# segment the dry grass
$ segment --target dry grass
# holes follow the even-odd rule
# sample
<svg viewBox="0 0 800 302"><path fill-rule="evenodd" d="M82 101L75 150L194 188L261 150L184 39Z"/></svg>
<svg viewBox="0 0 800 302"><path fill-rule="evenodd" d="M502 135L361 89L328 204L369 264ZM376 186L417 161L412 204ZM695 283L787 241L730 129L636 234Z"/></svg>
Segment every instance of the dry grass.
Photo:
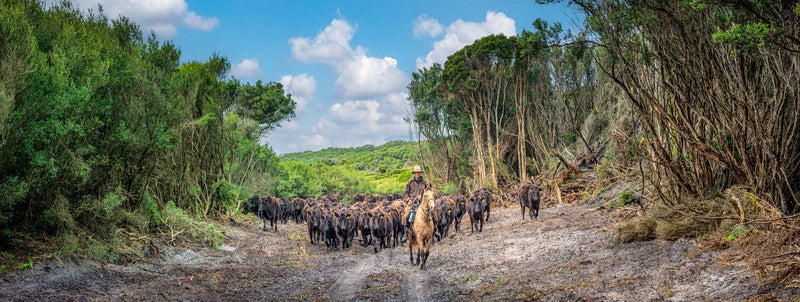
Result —
<svg viewBox="0 0 800 302"><path fill-rule="evenodd" d="M615 238L622 242L627 242L657 239L670 240L681 238L698 238L702 250L729 250L719 259L724 262L733 262L744 261L758 273L759 280L764 286L782 285L800 288L800 245L800 215L785 216L774 206L762 198L758 197L745 187L735 187L727 190L723 196L709 200L696 200L688 205L678 205L669 207L660 203L653 206L644 213L638 212L634 215L629 215L614 226L617 232Z"/></svg>

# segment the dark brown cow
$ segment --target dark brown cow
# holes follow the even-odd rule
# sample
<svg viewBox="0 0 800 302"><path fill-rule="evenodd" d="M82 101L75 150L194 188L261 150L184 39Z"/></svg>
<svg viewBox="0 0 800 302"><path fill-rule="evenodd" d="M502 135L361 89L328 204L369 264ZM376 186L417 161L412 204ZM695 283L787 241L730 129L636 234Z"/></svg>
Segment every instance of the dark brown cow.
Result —
<svg viewBox="0 0 800 302"><path fill-rule="evenodd" d="M458 233L460 230L460 225L462 221L463 215L467 213L466 207L467 199L462 195L458 194L453 196L455 204L454 209L454 219L455 229Z"/></svg>
<svg viewBox="0 0 800 302"><path fill-rule="evenodd" d="M523 220L525 217L526 208L528 208L530 212L530 218L533 219L538 217L539 208L540 204L540 190L538 185L534 183L530 182L521 183L518 189L518 195L520 199L520 206Z"/></svg>
<svg viewBox="0 0 800 302"><path fill-rule="evenodd" d="M485 214L485 221L488 222L490 214L490 207L493 199L492 194L487 188L480 188L473 193L472 198L478 201L481 207L482 207L481 212Z"/></svg>
<svg viewBox="0 0 800 302"><path fill-rule="evenodd" d="M388 247L388 238L392 235L393 225L393 219L391 214L387 213L380 209L377 209L370 212L371 222L370 226L373 239L373 248L376 254L382 249Z"/></svg>
<svg viewBox="0 0 800 302"><path fill-rule="evenodd" d="M471 227L471 231L475 233L475 229L478 229L478 232L482 232L482 228L484 223L484 214L483 216L484 208L481 200L476 198L475 196L471 196L467 202L466 207L467 212L470 219Z"/></svg>

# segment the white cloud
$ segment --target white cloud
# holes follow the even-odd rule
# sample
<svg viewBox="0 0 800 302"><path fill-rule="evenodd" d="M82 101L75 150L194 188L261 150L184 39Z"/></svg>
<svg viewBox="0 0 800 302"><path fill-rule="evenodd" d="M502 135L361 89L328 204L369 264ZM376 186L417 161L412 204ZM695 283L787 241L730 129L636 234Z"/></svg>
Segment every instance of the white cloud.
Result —
<svg viewBox="0 0 800 302"><path fill-rule="evenodd" d="M310 63L322 63L330 67L337 76L334 86L334 97L336 101L328 107L318 102L308 114L298 115L299 125L287 124L269 134L265 141L279 153L321 149L327 147L349 147L367 144L381 144L389 140L407 139L409 126L402 118L407 113L406 88L408 76L398 68L398 61L391 57L373 57L368 55L366 49L361 46L351 47L350 43L357 28L344 20L335 19L314 38L298 37L289 40L293 55L298 61ZM298 103L298 113L301 107L297 97L309 96L303 107L309 103L316 88L316 81L309 77L295 76L284 76L281 80Z"/></svg>
<svg viewBox="0 0 800 302"><path fill-rule="evenodd" d="M418 38L428 36L432 38L436 37L443 32L444 28L437 19L430 17L426 15L421 15L414 20L413 27L413 37Z"/></svg>
<svg viewBox="0 0 800 302"><path fill-rule="evenodd" d="M257 60L253 58L248 58L250 59L245 59L241 62L232 67L231 73L234 77L242 79L243 78L252 78L260 74L261 71Z"/></svg>
<svg viewBox="0 0 800 302"><path fill-rule="evenodd" d="M322 62L331 64L335 64L336 60L347 59L352 56L353 52L348 43L352 38L355 31L355 28L347 22L343 20L334 19L329 25L312 40L302 37L293 38L289 40L294 57L301 62Z"/></svg>
<svg viewBox="0 0 800 302"><path fill-rule="evenodd" d="M347 101L343 103L337 103L331 106L329 110L330 116L337 122L341 124L355 124L371 128L377 125L377 123L383 115L379 110L380 105L378 102L371 100L365 101Z"/></svg>
<svg viewBox="0 0 800 302"><path fill-rule="evenodd" d="M165 38L172 38L177 32L177 27L182 24L192 29L198 29L206 31L210 31L219 24L219 20L215 17L208 18L197 15L195 12L188 10L188 5L185 0L73 0L73 3L79 8L85 11L92 10L96 12L98 10L98 6L102 6L104 13L112 19L116 19L120 16L125 16L140 25L146 35L151 31L155 32L158 37ZM56 0L47 1L52 4L59 3Z"/></svg>
<svg viewBox="0 0 800 302"><path fill-rule="evenodd" d="M408 80L406 74L398 69L396 59L389 57L380 58L367 56L367 50L360 46L353 49L349 44L355 32L355 27L344 20L335 19L313 39L301 37L290 39L293 55L298 61L324 63L332 67L338 76L335 85L338 96L349 99L358 99L369 98L404 90Z"/></svg>
<svg viewBox="0 0 800 302"><path fill-rule="evenodd" d="M404 89L408 81L406 75L397 68L397 60L391 57L378 58L367 56L359 50L352 58L352 60L339 62L334 67L339 76L335 83L338 95L347 98L365 98L383 95Z"/></svg>
<svg viewBox="0 0 800 302"><path fill-rule="evenodd" d="M317 82L313 77L304 73L297 75L286 75L281 78L279 82L285 87L285 91L291 94L293 99L296 103L296 112L301 113L305 111L306 105L312 101L317 86Z"/></svg>
<svg viewBox="0 0 800 302"><path fill-rule="evenodd" d="M207 18L198 15L194 12L189 12L184 18L184 22L189 28L202 30L205 31L210 31L214 29L219 23L219 19L215 17Z"/></svg>
<svg viewBox="0 0 800 302"><path fill-rule="evenodd" d="M449 55L454 53L469 44L480 38L493 34L503 34L507 36L511 36L516 35L515 21L501 12L488 11L484 22L479 23L457 20L448 26L445 37L434 43L433 50L426 55L425 58L417 58L417 68L429 67L434 63L444 63Z"/></svg>

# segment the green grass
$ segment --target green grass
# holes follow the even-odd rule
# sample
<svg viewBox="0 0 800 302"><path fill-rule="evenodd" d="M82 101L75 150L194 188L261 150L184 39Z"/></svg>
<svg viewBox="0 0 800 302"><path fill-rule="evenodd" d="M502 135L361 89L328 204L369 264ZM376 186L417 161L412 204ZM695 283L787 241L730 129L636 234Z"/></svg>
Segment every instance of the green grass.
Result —
<svg viewBox="0 0 800 302"><path fill-rule="evenodd" d="M31 258L29 256L28 261L28 262L23 263L19 265L19 270L33 269L33 262Z"/></svg>

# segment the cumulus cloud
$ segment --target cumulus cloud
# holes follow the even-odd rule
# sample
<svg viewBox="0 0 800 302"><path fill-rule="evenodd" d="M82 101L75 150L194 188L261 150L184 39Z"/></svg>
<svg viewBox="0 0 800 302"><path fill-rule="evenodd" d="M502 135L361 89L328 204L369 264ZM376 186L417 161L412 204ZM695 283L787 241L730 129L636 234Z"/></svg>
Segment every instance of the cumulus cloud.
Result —
<svg viewBox="0 0 800 302"><path fill-rule="evenodd" d="M313 77L304 73L297 75L286 75L281 78L279 82L284 86L286 91L292 95L292 99L296 102L296 112L300 113L304 112L307 104L310 103L313 98L317 86L317 82Z"/></svg>
<svg viewBox="0 0 800 302"><path fill-rule="evenodd" d="M515 21L501 12L488 11L486 15L485 21L479 23L457 20L448 26L444 38L434 43L433 50L428 53L424 58L417 58L417 68L429 67L435 63L444 63L449 55L454 53L469 44L480 38L493 34L503 34L507 36L511 36L516 35Z"/></svg>
<svg viewBox="0 0 800 302"><path fill-rule="evenodd" d="M219 23L219 21L217 17L206 18L198 15L194 12L189 12L184 18L183 22L190 28L195 29L206 31L210 31L214 29Z"/></svg>
<svg viewBox="0 0 800 302"><path fill-rule="evenodd" d="M374 127L383 115L379 110L380 105L378 102L371 100L365 101L347 101L343 103L337 103L331 106L329 110L329 115L340 124L356 124L372 128Z"/></svg>
<svg viewBox="0 0 800 302"><path fill-rule="evenodd" d="M360 99L374 97L403 90L408 80L406 74L398 69L396 59L389 57L378 58L368 56L365 48L361 47L352 48L349 43L355 32L355 27L344 20L335 19L313 39L302 37L290 39L293 56L300 62L319 62L331 66L338 76L335 85L337 96L348 99Z"/></svg>
<svg viewBox="0 0 800 302"><path fill-rule="evenodd" d="M245 59L241 62L233 66L230 74L237 78L252 78L260 74L261 71L257 60L253 58L248 58L250 59Z"/></svg>
<svg viewBox="0 0 800 302"><path fill-rule="evenodd" d="M219 24L219 20L215 17L208 18L197 15L194 11L189 11L188 5L185 0L73 0L73 3L79 8L83 10L92 10L97 11L99 6L102 6L104 13L112 19L118 18L120 16L125 16L140 25L145 33L152 31L162 38L172 38L177 32L177 26L184 25L192 29L197 29L207 31L213 30ZM53 0L49 3L57 3L57 1Z"/></svg>
<svg viewBox="0 0 800 302"><path fill-rule="evenodd" d="M291 46L294 57L301 62L322 62L331 64L335 64L336 60L345 59L349 59L353 56L353 51L349 45L349 42L352 38L355 31L355 28L347 22L343 20L334 19L329 26L328 26L313 39L302 37L292 38L289 42Z"/></svg>
<svg viewBox="0 0 800 302"><path fill-rule="evenodd" d="M419 38L427 36L434 38L441 34L443 32L444 28L437 19L430 17L426 15L421 15L414 20L413 27L413 35L415 38Z"/></svg>
<svg viewBox="0 0 800 302"><path fill-rule="evenodd" d="M354 53L351 60L337 62L334 67L338 75L335 85L338 93L341 97L348 98L365 98L383 95L404 89L408 81L406 75L397 68L397 60L391 57L376 58L365 55L361 49Z"/></svg>
<svg viewBox="0 0 800 302"><path fill-rule="evenodd" d="M314 37L297 37L289 40L293 55L300 62L327 64L337 76L334 86L333 104L328 106L318 103L315 109L302 116L298 116L299 125L287 124L269 134L265 141L279 153L321 149L327 147L349 147L367 144L381 144L389 140L407 138L409 126L402 118L407 113L406 88L408 76L398 68L398 61L391 57L371 57L363 46L351 46L350 43L356 31L356 27L344 20L335 19ZM309 76L298 75L296 76L284 76L281 80L298 103L298 111L302 110L300 98L308 97L302 107L306 108L316 88L316 82Z"/></svg>
<svg viewBox="0 0 800 302"><path fill-rule="evenodd" d="M369 144L378 145L390 140L409 139L409 126L403 119L403 115L394 114L391 104L385 100L380 101L372 100L363 100L361 101L346 101L333 104L318 117L317 121L306 127L300 122L298 128L296 124L288 123L273 131L265 140L278 154L308 150L317 150L329 147L351 147Z"/></svg>

